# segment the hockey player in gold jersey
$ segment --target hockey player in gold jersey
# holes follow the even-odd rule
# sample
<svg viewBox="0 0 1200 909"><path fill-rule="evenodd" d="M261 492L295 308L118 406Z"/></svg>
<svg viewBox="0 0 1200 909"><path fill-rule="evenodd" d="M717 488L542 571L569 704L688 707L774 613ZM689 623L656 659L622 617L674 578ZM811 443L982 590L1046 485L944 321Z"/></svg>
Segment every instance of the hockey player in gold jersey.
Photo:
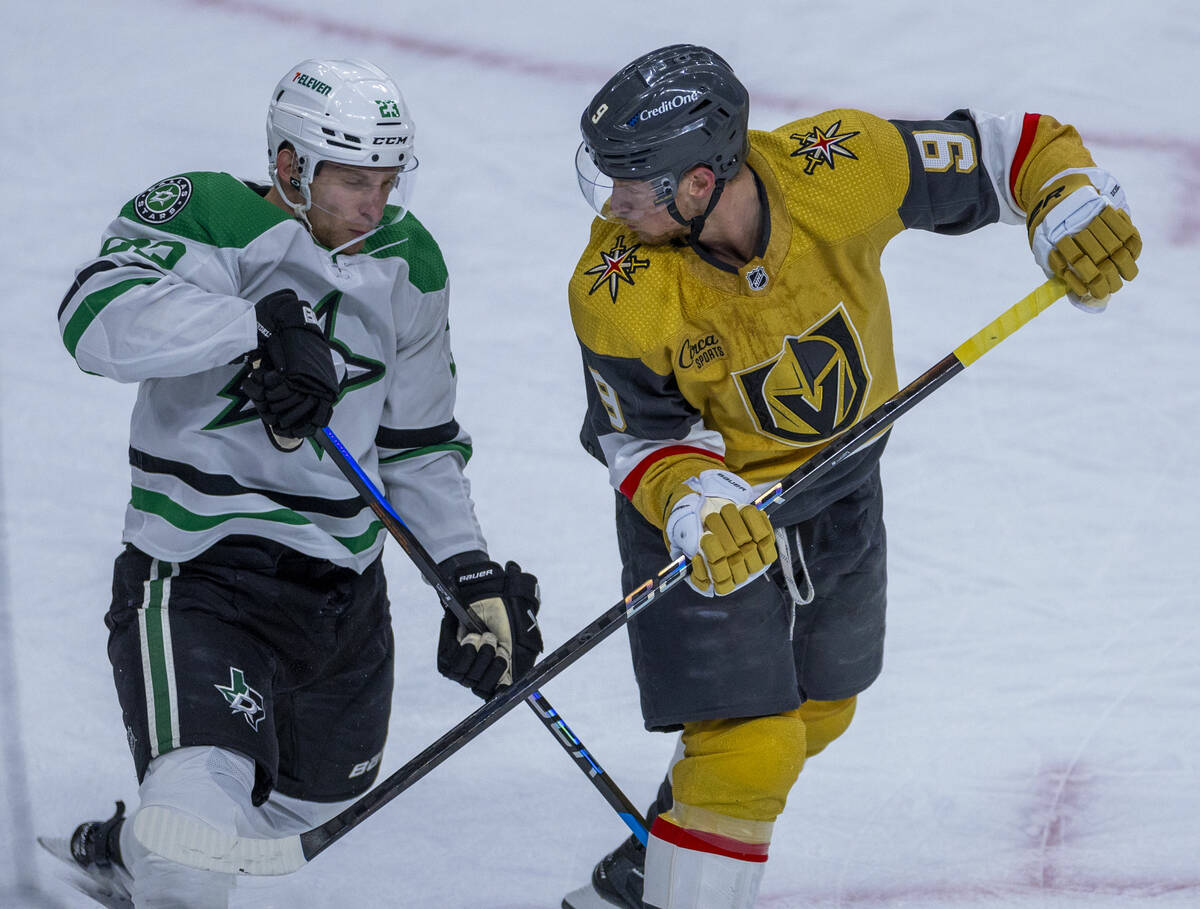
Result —
<svg viewBox="0 0 1200 909"><path fill-rule="evenodd" d="M596 866L591 885L566 896L566 909L616 905L667 909L740 909L754 904L774 824L804 763L848 728L858 696L881 670L886 588L885 540L878 464L887 439L882 437L767 519L750 504L758 492L790 472L897 390L891 319L880 259L887 242L906 227L958 235L998 221L1024 225L1038 265L1067 282L1073 303L1096 312L1136 272L1141 243L1118 181L1096 165L1075 130L1046 116L958 110L937 121L890 121L856 110L832 110L764 132L747 130L749 96L724 59L706 48L678 44L646 54L617 73L586 107L576 164L581 188L598 215L569 287L572 320L582 349L588 405L580 440L610 471L625 590L683 553L693 561L689 584L675 588L630 623L631 650L647 729L682 732L680 747L658 797L646 849L632 837Z"/></svg>

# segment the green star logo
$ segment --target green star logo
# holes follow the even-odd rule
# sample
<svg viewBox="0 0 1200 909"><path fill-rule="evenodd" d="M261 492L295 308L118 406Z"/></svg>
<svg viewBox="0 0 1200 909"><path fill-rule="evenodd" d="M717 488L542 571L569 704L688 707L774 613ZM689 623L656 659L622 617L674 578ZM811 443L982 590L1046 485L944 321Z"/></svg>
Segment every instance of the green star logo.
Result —
<svg viewBox="0 0 1200 909"><path fill-rule="evenodd" d="M243 715L250 726L257 732L259 724L266 715L261 694L247 684L242 670L231 666L230 686L213 685L224 697L232 713Z"/></svg>
<svg viewBox="0 0 1200 909"><path fill-rule="evenodd" d="M341 381L338 402L349 393L371 385L382 378L386 370L384 363L356 353L344 340L337 337L336 326L343 294L333 290L312 307L326 340L345 365L345 373ZM218 394L230 402L216 417L205 426L204 430L220 430L257 419L258 413L241 387L249 371L248 362L240 368ZM313 448L323 454L314 441Z"/></svg>

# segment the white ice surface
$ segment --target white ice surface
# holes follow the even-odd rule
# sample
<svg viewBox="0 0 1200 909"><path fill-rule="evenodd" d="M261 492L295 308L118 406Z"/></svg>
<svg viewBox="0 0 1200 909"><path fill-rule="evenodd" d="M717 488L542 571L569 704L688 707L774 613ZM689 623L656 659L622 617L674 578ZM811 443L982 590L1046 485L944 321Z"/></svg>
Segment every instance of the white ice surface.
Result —
<svg viewBox="0 0 1200 909"><path fill-rule="evenodd" d="M936 118L958 107L1048 112L1081 128L1099 162L1122 178L1145 242L1141 277L1097 318L1060 303L902 420L884 457L891 564L887 664L846 737L806 768L778 825L761 897L763 907L1200 907L1200 643L1195 550L1200 543L1197 253L1200 240L1200 113L1194 94L1200 11L1190 0L1056 2L677 3L402 3L230 0L35 1L6 4L0 36L3 103L2 236L6 260L0 398L6 605L0 613L0 722L9 774L0 778L0 892L37 881L64 906L80 902L29 847L32 832L62 833L136 791L105 651L104 614L128 484L127 424L133 389L79 373L58 341L54 314L72 276L120 205L155 179L191 169L263 178L263 115L270 88L287 66L309 55L363 55L397 76L416 118L421 171L414 208L439 239L451 269L460 420L476 438L469 473L494 554L523 562L542 578L544 633L553 648L621 596L606 475L576 443L584 392L563 290L590 223L572 169L580 110L610 73L643 50L685 39L720 49L753 91L752 125L766 128L835 106L857 106L889 116ZM625 833L621 823L522 707L294 876L246 891L258 906L553 907ZM964 238L901 235L885 254L902 382L914 377L1042 280L1020 229L997 225ZM553 681L545 692L608 771L640 806L652 796L673 741L643 732L623 633ZM473 709L476 701L433 671L437 605L395 546L386 554L400 651L387 774ZM32 905L34 896L8 896L3 905Z"/></svg>

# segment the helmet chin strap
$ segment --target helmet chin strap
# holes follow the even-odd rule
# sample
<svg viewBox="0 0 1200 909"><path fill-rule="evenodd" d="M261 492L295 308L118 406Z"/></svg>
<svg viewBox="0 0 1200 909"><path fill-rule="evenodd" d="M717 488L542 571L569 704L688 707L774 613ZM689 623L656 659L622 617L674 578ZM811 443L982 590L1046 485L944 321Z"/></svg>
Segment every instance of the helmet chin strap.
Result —
<svg viewBox="0 0 1200 909"><path fill-rule="evenodd" d="M317 237L306 213L314 206L336 217L340 217L334 212L330 212L313 201L309 184L293 177L288 181L293 188L299 190L303 197L303 203L293 202L282 187L277 166L271 165L270 172L273 184L280 195L291 208L297 219L303 223L312 237ZM349 247L362 242L382 228L383 224L378 224L369 231L346 242L331 251L331 257L335 257Z"/></svg>
<svg viewBox="0 0 1200 909"><path fill-rule="evenodd" d="M674 197L667 202L667 208L672 217L680 224L689 228L689 235L686 242L693 246L698 245L700 235L705 225L707 218L715 208L723 192L726 183L725 179L717 179L706 208L703 213L689 220L682 217L675 204Z"/></svg>
<svg viewBox="0 0 1200 909"><path fill-rule="evenodd" d="M281 183L277 165L272 163L270 170L272 182L280 196L292 209L296 218L304 223L310 234L312 233L312 226L306 214L313 204L308 185L293 177L290 181L292 187L299 190L303 198L303 203L293 202L283 187Z"/></svg>

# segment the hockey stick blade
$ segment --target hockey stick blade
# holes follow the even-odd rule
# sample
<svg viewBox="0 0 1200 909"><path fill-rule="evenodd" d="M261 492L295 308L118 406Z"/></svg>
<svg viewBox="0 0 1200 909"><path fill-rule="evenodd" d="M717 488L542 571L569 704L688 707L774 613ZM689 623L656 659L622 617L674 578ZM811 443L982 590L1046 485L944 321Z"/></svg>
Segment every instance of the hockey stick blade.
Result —
<svg viewBox="0 0 1200 909"><path fill-rule="evenodd" d="M330 821L298 835L270 839L221 835L206 825L161 808L142 808L133 818L133 832L145 848L181 864L212 871L253 875L280 875L296 871L459 750L620 627L628 620L625 601L620 602L539 662L525 678L488 701ZM643 587L640 602L650 602Z"/></svg>
<svg viewBox="0 0 1200 909"><path fill-rule="evenodd" d="M167 807L151 805L141 807L133 817L133 834L144 847L174 862L206 870L254 875L281 875L296 871L309 861L302 851L300 835L277 838L259 838L234 836L222 833L207 824Z"/></svg>
<svg viewBox="0 0 1200 909"><path fill-rule="evenodd" d="M172 818L173 824L141 824L141 810L134 820L134 833L147 848L185 864L216 871L250 874L284 874L298 869L430 772L517 705L596 646L654 600L686 578L689 568L687 560L681 555L536 664L524 678L476 710L330 821L296 836L274 839L227 837L218 842ZM1065 284L1052 278L1013 306L900 391L888 399L778 483L761 494L755 504L768 512L787 497L806 489L819 475L847 458L952 378L1064 295ZM164 841L173 837L182 841L174 844Z"/></svg>

